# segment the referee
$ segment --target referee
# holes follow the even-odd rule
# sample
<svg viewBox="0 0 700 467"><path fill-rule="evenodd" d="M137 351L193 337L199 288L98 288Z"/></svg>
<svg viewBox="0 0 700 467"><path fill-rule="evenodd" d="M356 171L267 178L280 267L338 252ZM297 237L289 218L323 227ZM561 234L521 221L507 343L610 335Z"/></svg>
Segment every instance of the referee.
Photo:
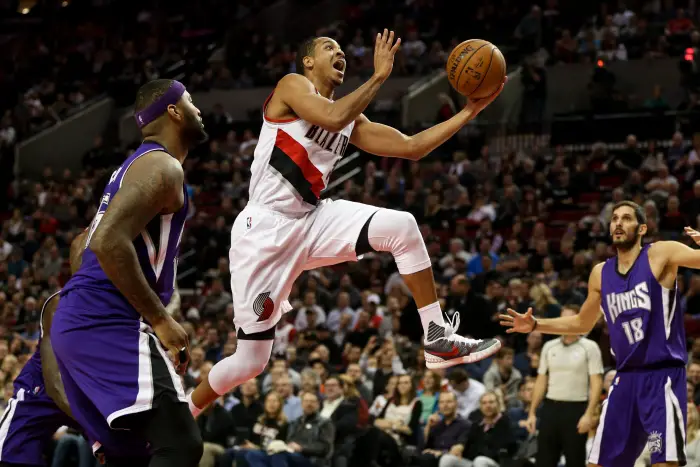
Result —
<svg viewBox="0 0 700 467"><path fill-rule="evenodd" d="M534 433L537 424L536 411L544 398L544 403L540 413L541 418L537 444L536 467L557 467L563 452L567 467L584 467L586 463L586 448L587 434L593 426L593 415L601 397L603 366L601 352L597 343L584 337L571 335L551 340L544 345L526 426L530 433ZM567 305L562 309L561 316L575 316L579 310L578 305Z"/></svg>

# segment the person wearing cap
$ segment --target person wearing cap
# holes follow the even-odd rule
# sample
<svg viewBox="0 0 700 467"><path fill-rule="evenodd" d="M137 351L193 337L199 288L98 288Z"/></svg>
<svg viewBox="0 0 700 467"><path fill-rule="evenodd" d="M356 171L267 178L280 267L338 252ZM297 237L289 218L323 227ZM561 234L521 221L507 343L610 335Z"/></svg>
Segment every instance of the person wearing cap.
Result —
<svg viewBox="0 0 700 467"><path fill-rule="evenodd" d="M380 308L381 300L380 296L374 293L370 293L363 296L363 307L358 310L355 314L351 326L352 330L356 328L360 315L362 311L366 312L369 316L369 327L375 329L379 329L383 319L383 309Z"/></svg>

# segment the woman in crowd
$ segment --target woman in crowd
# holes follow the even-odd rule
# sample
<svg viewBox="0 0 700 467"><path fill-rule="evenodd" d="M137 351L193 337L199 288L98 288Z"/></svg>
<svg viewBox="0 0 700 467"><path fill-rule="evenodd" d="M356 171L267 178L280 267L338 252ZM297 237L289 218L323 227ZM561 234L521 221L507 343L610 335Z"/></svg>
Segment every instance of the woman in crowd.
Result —
<svg viewBox="0 0 700 467"><path fill-rule="evenodd" d="M422 380L422 389L418 391L417 395L422 405L422 409L420 417L420 426L424 427L426 424L429 416L437 410L437 404L438 398L441 388L441 377L436 372L428 370L425 373Z"/></svg>
<svg viewBox="0 0 700 467"><path fill-rule="evenodd" d="M257 463L260 457L261 451L265 452L269 443L275 440L285 440L288 428L288 423L283 411L283 403L282 399L276 392L272 391L266 395L264 405L264 412L258 419L253 428L251 438L243 443L236 459L238 463L252 467L257 467Z"/></svg>

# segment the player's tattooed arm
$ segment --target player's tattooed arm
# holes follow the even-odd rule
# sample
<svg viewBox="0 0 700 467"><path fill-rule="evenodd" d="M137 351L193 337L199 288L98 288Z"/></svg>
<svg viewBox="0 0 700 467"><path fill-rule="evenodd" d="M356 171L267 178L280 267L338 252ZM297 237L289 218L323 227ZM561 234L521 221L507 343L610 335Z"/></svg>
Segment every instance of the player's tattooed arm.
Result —
<svg viewBox="0 0 700 467"><path fill-rule="evenodd" d="M180 163L169 154L159 151L154 151L143 156L135 161L124 176L120 189L113 198L96 228L88 245L95 254L102 268L107 276L135 309L153 325L162 322L168 315L157 294L153 291L141 269L133 241L146 227L149 222L159 214L172 213L184 204L183 182L184 174Z"/></svg>
<svg viewBox="0 0 700 467"><path fill-rule="evenodd" d="M40 353L42 361L42 374L46 391L49 396L64 413L73 418L72 412L66 396L64 387L55 356L51 345L50 332L53 316L59 301L58 296L55 296L46 306L42 315L42 327L44 331L40 344Z"/></svg>
<svg viewBox="0 0 700 467"><path fill-rule="evenodd" d="M80 267L82 260L82 254L85 248L85 243L87 239L87 229L81 233L72 241L70 249L70 262L71 274L75 274Z"/></svg>

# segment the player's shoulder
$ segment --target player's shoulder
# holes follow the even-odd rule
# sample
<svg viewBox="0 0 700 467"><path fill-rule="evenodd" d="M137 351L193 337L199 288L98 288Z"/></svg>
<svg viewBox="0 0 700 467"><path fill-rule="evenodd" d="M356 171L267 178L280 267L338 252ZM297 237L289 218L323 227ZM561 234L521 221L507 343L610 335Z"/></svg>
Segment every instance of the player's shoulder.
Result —
<svg viewBox="0 0 700 467"><path fill-rule="evenodd" d="M600 275L602 272L603 268L606 263L606 261L601 261L594 265L592 269L592 274L595 274Z"/></svg>
<svg viewBox="0 0 700 467"><path fill-rule="evenodd" d="M603 269L606 263L607 262L600 262L595 264L592 269L589 278L589 286L593 285L600 289L602 276Z"/></svg>
<svg viewBox="0 0 700 467"><path fill-rule="evenodd" d="M166 210L172 209L176 210L181 207L183 195L184 171L180 162L167 152L158 150L146 153L133 162L124 175L119 189L129 186L132 189L137 190L142 201L155 196L161 196L173 200L173 206L168 206Z"/></svg>
<svg viewBox="0 0 700 467"><path fill-rule="evenodd" d="M139 171L143 171L146 175L150 174L159 176L166 180L175 182L184 180L184 170L181 163L177 159L167 152L160 150L155 150L145 154L139 159L143 162L136 167Z"/></svg>
<svg viewBox="0 0 700 467"><path fill-rule="evenodd" d="M652 258L656 256L663 256L668 254L676 248L683 245L679 242L675 241L657 241L652 243L648 247L648 255Z"/></svg>
<svg viewBox="0 0 700 467"><path fill-rule="evenodd" d="M275 89L277 92L292 91L313 91L316 89L309 79L302 75L297 73L289 73L279 80Z"/></svg>

